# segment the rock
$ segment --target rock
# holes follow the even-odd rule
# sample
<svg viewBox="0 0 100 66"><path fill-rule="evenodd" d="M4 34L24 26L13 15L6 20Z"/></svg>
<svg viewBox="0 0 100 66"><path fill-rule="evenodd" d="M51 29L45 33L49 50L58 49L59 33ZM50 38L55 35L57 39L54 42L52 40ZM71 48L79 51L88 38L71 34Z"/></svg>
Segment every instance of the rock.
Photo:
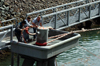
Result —
<svg viewBox="0 0 100 66"><path fill-rule="evenodd" d="M4 2L4 0L1 0L1 2Z"/></svg>
<svg viewBox="0 0 100 66"><path fill-rule="evenodd" d="M9 3L5 2L4 3L5 6L9 6Z"/></svg>
<svg viewBox="0 0 100 66"><path fill-rule="evenodd" d="M4 14L6 12L2 10L2 14Z"/></svg>
<svg viewBox="0 0 100 66"><path fill-rule="evenodd" d="M4 21L5 20L2 16L1 19L1 21Z"/></svg>
<svg viewBox="0 0 100 66"><path fill-rule="evenodd" d="M10 7L5 7L5 11L6 9L8 12L9 8Z"/></svg>
<svg viewBox="0 0 100 66"><path fill-rule="evenodd" d="M40 2L40 0L37 0L37 2Z"/></svg>
<svg viewBox="0 0 100 66"><path fill-rule="evenodd" d="M5 4L4 6L3 4L3 8L6 8Z"/></svg>
<svg viewBox="0 0 100 66"><path fill-rule="evenodd" d="M42 2L45 2L45 0L42 0Z"/></svg>
<svg viewBox="0 0 100 66"><path fill-rule="evenodd" d="M4 8L2 7L0 7L0 10L4 10Z"/></svg>
<svg viewBox="0 0 100 66"><path fill-rule="evenodd" d="M62 4L62 3L65 4L67 2L71 1L71 0L66 0L66 1L65 0L0 0L0 11L2 14L0 14L0 17L1 15L4 15L2 16L4 19L5 17L3 17L4 16L6 15L6 18L8 18L8 17L11 18L11 17L16 17L16 18L19 18L19 20L21 15L25 17L26 16L26 13L33 12L33 11L37 11L37 10L45 9L49 7L53 7L54 6ZM76 1L76 0L73 0L73 1ZM34 14L37 15L37 14ZM9 16L10 15L10 16ZM0 18L1 19L1 18ZM21 19L22 20L22 19Z"/></svg>
<svg viewBox="0 0 100 66"><path fill-rule="evenodd" d="M3 4L3 2L0 2L0 8Z"/></svg>

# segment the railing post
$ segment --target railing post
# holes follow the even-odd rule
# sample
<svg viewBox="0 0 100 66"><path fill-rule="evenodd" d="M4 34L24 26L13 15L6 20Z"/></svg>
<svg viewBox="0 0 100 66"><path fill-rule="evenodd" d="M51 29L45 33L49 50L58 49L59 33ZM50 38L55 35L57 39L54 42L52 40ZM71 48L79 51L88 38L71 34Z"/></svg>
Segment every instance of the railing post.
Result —
<svg viewBox="0 0 100 66"><path fill-rule="evenodd" d="M44 17L41 16L42 21L42 25L43 27Z"/></svg>
<svg viewBox="0 0 100 66"><path fill-rule="evenodd" d="M55 16L54 28L54 29L58 28L56 27L57 19L57 13Z"/></svg>
<svg viewBox="0 0 100 66"><path fill-rule="evenodd" d="M67 20L67 12L65 12L65 17L64 15L66 22ZM67 9L67 6L64 6L65 9ZM66 24L67 26L67 23Z"/></svg>
<svg viewBox="0 0 100 66"><path fill-rule="evenodd" d="M88 3L88 0L86 0L86 5ZM86 6L85 9L86 7L86 12L88 8L87 6Z"/></svg>
<svg viewBox="0 0 100 66"><path fill-rule="evenodd" d="M99 7L98 11L99 9L98 13L99 12L98 14L100 15L100 2L99 5L98 9Z"/></svg>
<svg viewBox="0 0 100 66"><path fill-rule="evenodd" d="M17 66L19 66L20 62L20 57L18 53L17 55Z"/></svg>
<svg viewBox="0 0 100 66"><path fill-rule="evenodd" d="M67 27L69 24L69 19L70 13L71 12L67 11Z"/></svg>
<svg viewBox="0 0 100 66"><path fill-rule="evenodd" d="M55 17L53 21L54 23L54 27L56 30L55 26L56 27L55 23L56 19L55 21L56 18L54 14L54 18ZM53 8L53 13L56 12L56 8Z"/></svg>
<svg viewBox="0 0 100 66"><path fill-rule="evenodd" d="M13 41L13 26L9 29L11 29L10 38L10 42Z"/></svg>
<svg viewBox="0 0 100 66"><path fill-rule="evenodd" d="M11 66L14 66L14 54L15 53L11 52Z"/></svg>
<svg viewBox="0 0 100 66"><path fill-rule="evenodd" d="M81 8L79 8L79 13L78 20L80 23L80 18L81 12Z"/></svg>
<svg viewBox="0 0 100 66"><path fill-rule="evenodd" d="M91 5L89 5L89 18L91 18Z"/></svg>

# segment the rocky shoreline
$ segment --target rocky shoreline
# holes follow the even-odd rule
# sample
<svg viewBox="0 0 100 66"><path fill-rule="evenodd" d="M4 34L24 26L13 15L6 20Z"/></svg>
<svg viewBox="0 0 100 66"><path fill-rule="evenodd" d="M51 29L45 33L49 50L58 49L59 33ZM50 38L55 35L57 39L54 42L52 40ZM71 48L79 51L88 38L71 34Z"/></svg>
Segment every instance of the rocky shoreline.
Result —
<svg viewBox="0 0 100 66"><path fill-rule="evenodd" d="M59 5L64 4L75 1L78 1L76 0L0 0L0 21L6 20L14 17L19 19L22 20L24 16L25 19L26 13L27 13L39 10L51 7Z"/></svg>

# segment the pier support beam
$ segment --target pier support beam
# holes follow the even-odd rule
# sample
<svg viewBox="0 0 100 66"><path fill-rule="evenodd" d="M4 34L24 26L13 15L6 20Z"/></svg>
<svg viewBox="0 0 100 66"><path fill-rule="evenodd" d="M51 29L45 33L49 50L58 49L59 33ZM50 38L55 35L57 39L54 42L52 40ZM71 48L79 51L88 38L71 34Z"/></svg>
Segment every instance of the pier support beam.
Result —
<svg viewBox="0 0 100 66"><path fill-rule="evenodd" d="M33 65L35 62L35 60L25 59L24 60L22 66L33 66Z"/></svg>
<svg viewBox="0 0 100 66"><path fill-rule="evenodd" d="M35 62L36 60L36 66L55 66L55 60L56 56L52 57L48 59L39 59L28 57L24 57L24 60L22 66L33 66L33 65Z"/></svg>

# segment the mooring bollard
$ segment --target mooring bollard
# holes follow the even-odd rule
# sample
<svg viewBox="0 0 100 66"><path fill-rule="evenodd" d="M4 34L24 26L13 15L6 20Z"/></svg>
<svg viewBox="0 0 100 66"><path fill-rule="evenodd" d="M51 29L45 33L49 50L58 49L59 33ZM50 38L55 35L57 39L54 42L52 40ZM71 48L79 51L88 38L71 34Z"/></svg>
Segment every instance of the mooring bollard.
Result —
<svg viewBox="0 0 100 66"><path fill-rule="evenodd" d="M48 44L46 43L48 40L48 33L49 29L45 27L39 27L37 30L37 39L36 44L42 46L44 46Z"/></svg>

